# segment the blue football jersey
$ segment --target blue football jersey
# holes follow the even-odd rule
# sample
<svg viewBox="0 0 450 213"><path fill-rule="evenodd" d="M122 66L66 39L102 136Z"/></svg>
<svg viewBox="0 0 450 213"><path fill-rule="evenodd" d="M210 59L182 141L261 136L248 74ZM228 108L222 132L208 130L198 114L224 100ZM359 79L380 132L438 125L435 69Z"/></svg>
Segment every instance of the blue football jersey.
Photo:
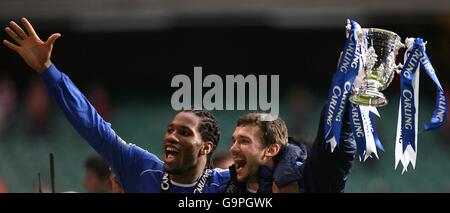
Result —
<svg viewBox="0 0 450 213"><path fill-rule="evenodd" d="M163 162L155 155L133 144L128 144L117 135L111 127L97 112L87 99L72 82L67 75L61 72L53 65L41 74L50 95L54 98L66 117L79 134L107 161L112 168L121 185L125 192L142 192L157 193L161 192L161 185L164 172L163 167ZM202 192L209 193L218 192L226 183L230 177L228 170L214 169L210 177L204 187ZM189 193L193 192L197 184L181 184L170 181L169 192Z"/></svg>

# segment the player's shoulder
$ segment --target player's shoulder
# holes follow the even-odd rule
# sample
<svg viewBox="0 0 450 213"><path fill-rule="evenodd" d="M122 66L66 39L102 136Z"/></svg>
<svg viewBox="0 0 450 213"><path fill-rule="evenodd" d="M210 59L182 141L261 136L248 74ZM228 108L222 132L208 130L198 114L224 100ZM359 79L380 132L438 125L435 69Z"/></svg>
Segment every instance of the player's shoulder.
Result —
<svg viewBox="0 0 450 213"><path fill-rule="evenodd" d="M146 150L135 144L131 143L129 143L124 140L118 135L116 134L117 141L127 147L128 153L128 155L130 155L138 159L141 159L154 161L160 163L162 163L162 161L154 154Z"/></svg>
<svg viewBox="0 0 450 213"><path fill-rule="evenodd" d="M126 145L129 147L128 151L130 156L134 159L133 162L137 163L140 168L143 169L149 169L161 171L163 170L163 162L154 154L142 148L135 144L129 143Z"/></svg>
<svg viewBox="0 0 450 213"><path fill-rule="evenodd" d="M215 168L211 171L213 171L212 175L213 179L213 181L217 183L221 183L229 180L230 178L230 173L228 169L225 169Z"/></svg>
<svg viewBox="0 0 450 213"><path fill-rule="evenodd" d="M217 175L224 175L229 176L229 169L214 168L213 171L213 173L217 173Z"/></svg>

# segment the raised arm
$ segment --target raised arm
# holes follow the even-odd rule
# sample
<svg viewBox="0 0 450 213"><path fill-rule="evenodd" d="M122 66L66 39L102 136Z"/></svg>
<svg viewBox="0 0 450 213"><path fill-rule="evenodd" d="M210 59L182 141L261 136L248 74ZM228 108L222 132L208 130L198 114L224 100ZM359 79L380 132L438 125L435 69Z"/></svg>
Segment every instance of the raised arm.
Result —
<svg viewBox="0 0 450 213"><path fill-rule="evenodd" d="M308 155L308 158L304 166L303 175L304 175L303 184L306 192L344 192L345 185L356 154L356 143L350 128L350 123L346 120L344 121L342 126L339 146L336 147L333 153L331 153L329 145L325 143L323 136L323 132L324 110L322 110L319 124L320 123L317 136L313 146ZM348 119L348 113L343 117Z"/></svg>
<svg viewBox="0 0 450 213"><path fill-rule="evenodd" d="M21 20L27 31L27 33L17 24L13 21L10 22L10 26L5 28L6 33L13 39L16 44L14 44L7 40L3 40L3 43L11 49L18 53L29 66L38 73L40 74L50 67L53 64L50 60L54 42L62 35L58 33L53 34L44 42L39 38L32 26L27 19L23 18Z"/></svg>
<svg viewBox="0 0 450 213"><path fill-rule="evenodd" d="M44 42L39 38L30 23L24 18L21 20L26 28L27 33L13 21L10 22L10 27L5 28L6 33L13 39L16 45L4 39L4 44L19 54L28 65L41 75L48 90L50 95L54 98L66 117L82 137L113 167L117 174L121 183L126 191L135 191L135 181L142 169L142 161L146 161L146 167L149 168L149 162L155 165L150 165L150 168L160 169L162 164L157 157L134 145L125 143L120 137L118 137L111 127L97 112L87 99L64 73L60 72L50 60L54 41L62 35L57 33L52 35Z"/></svg>

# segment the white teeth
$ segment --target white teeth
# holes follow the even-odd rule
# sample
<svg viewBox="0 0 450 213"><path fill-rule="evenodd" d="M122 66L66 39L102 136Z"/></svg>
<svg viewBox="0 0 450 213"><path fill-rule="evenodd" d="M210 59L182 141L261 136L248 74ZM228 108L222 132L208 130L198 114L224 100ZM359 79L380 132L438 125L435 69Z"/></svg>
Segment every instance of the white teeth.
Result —
<svg viewBox="0 0 450 213"><path fill-rule="evenodd" d="M166 147L166 151L177 152L179 151L175 149L176 148L170 147Z"/></svg>

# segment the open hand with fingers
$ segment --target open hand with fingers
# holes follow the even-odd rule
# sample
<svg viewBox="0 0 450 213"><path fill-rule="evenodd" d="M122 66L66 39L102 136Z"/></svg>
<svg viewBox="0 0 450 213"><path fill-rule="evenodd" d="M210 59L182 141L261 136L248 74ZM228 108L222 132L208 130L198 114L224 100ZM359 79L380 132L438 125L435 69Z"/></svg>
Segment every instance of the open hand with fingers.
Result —
<svg viewBox="0 0 450 213"><path fill-rule="evenodd" d="M61 36L61 34L57 33L51 35L45 42L40 39L33 28L29 21L25 18L21 18L21 20L26 29L26 32L16 23L13 21L10 22L10 26L5 28L6 32L16 44L14 44L7 40L3 40L3 43L11 49L18 53L28 65L36 71L36 72L41 73L51 66L52 62L50 61L52 49L54 44L55 40Z"/></svg>

